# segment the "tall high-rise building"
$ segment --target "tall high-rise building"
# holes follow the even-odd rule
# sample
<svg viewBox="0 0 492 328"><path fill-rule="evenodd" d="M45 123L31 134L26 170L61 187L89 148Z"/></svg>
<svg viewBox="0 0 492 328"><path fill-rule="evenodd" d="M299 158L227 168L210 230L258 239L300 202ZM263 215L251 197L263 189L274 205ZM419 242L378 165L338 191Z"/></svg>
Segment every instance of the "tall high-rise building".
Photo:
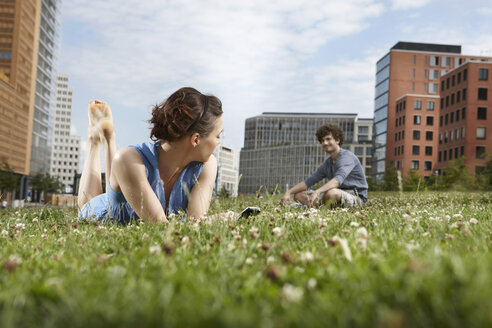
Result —
<svg viewBox="0 0 492 328"><path fill-rule="evenodd" d="M239 171L238 166L238 158L239 152L235 149L221 144L216 147L214 154L218 164L216 181L215 186L215 192L217 193L223 188L225 188L230 196L237 196L238 188Z"/></svg>
<svg viewBox="0 0 492 328"><path fill-rule="evenodd" d="M40 23L38 59L36 79L36 90L34 112L34 119L32 133L32 139L30 168L30 172L34 174L40 172L48 172L50 165L51 138L52 134L54 102L57 66L57 60L59 43L60 23L60 14L61 0L42 0Z"/></svg>
<svg viewBox="0 0 492 328"><path fill-rule="evenodd" d="M64 74L57 74L55 110L53 134L52 138L53 142L51 152L50 175L59 177L60 181L65 185L65 191L70 193L74 191L74 178L78 171L80 159L80 152L81 136L70 135L72 107L73 91L69 86L68 81L68 75Z"/></svg>
<svg viewBox="0 0 492 328"><path fill-rule="evenodd" d="M311 175L327 156L315 136L317 128L326 123L337 124L344 132L344 140L342 148L351 150L359 159L367 174L370 172L372 160L372 140L373 119L358 119L357 114L300 113L278 113L266 112L261 115L246 119L244 147L240 154L240 172L239 193L252 193L261 188L271 190L277 187L283 191L287 186L291 187Z"/></svg>
<svg viewBox="0 0 492 328"><path fill-rule="evenodd" d="M41 0L12 1L0 0L0 163L5 162L18 174L25 175L29 174L29 167L31 151L31 141L34 107L35 78L36 74L39 35Z"/></svg>
<svg viewBox="0 0 492 328"><path fill-rule="evenodd" d="M373 178L382 179L386 165L392 163L405 174L412 168L419 168L420 173L428 177L433 171L425 168L435 167L437 156L437 128L438 110L434 108L440 100L440 87L441 76L470 60L488 60L488 57L471 56L461 55L461 45L430 44L422 43L399 42L377 62L376 67L374 118L374 132L373 143L374 147L372 171ZM417 164L416 160L411 157L424 154L423 167ZM406 123L401 123L406 117ZM426 139L432 136L432 140Z"/></svg>

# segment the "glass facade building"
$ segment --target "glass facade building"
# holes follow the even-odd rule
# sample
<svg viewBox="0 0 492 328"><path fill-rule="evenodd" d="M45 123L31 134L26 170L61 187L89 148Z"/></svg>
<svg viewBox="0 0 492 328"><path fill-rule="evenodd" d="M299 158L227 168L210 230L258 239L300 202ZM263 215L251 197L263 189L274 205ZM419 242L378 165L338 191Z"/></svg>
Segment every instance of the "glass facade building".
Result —
<svg viewBox="0 0 492 328"><path fill-rule="evenodd" d="M50 165L52 139L53 113L56 82L57 59L59 44L60 20L60 14L61 0L41 0L41 11L39 41L38 59L36 79L35 101L34 108L34 119L33 123L30 167L30 171L33 175L39 172L48 172Z"/></svg>

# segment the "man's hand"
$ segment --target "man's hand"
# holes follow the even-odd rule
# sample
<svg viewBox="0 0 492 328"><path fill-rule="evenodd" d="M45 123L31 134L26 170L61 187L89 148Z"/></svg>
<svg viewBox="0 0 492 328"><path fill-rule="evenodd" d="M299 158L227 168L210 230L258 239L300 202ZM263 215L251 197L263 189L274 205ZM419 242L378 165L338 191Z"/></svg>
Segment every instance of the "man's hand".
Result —
<svg viewBox="0 0 492 328"><path fill-rule="evenodd" d="M310 196L309 194L308 200L311 207L313 207L317 205L318 201L318 195L319 195L318 191L314 190L312 194Z"/></svg>
<svg viewBox="0 0 492 328"><path fill-rule="evenodd" d="M281 205L285 205L286 203L290 202L290 196L291 196L289 192L286 192L282 197L280 203Z"/></svg>

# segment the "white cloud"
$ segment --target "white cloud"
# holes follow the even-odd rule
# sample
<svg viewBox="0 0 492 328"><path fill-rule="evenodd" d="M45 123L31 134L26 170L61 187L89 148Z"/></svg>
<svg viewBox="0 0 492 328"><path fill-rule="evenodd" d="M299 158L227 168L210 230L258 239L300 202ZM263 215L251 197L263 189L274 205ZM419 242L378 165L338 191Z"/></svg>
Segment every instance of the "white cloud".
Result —
<svg viewBox="0 0 492 328"><path fill-rule="evenodd" d="M230 137L243 131L245 118L266 110L295 110L302 99L316 99L319 103L312 106L306 101L303 110L310 108L331 108L324 101L335 85L351 84L348 80L343 82L331 80L330 84L319 85L314 88L306 88L306 83L298 77L318 79L321 73L303 68L303 63L332 40L361 31L367 27L372 19L382 14L384 6L375 0L357 0L335 1L315 0L304 2L292 0L232 2L224 0L202 1L185 1L131 0L109 0L101 1L71 0L64 3L64 21L80 25L84 35L95 35L71 43L63 47L62 66L67 68L71 78L76 79L96 90L117 106L117 102L133 108L148 109L148 105L161 101L177 88L187 85L195 87L201 91L214 93L222 99L226 110L234 110L234 120L226 118L226 128ZM302 92L294 100L290 99L292 89ZM336 78L345 79L340 73ZM243 141L233 140L234 145ZM369 67L373 70L374 62Z"/></svg>
<svg viewBox="0 0 492 328"><path fill-rule="evenodd" d="M431 0L391 0L393 10L404 10L417 8L425 6L431 2Z"/></svg>

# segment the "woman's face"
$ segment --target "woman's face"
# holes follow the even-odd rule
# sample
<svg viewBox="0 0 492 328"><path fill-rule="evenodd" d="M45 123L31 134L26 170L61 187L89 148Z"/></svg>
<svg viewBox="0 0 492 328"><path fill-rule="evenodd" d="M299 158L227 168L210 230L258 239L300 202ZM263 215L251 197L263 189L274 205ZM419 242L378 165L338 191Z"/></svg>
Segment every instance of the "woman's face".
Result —
<svg viewBox="0 0 492 328"><path fill-rule="evenodd" d="M223 128L223 117L222 115L216 118L214 130L206 137L202 137L198 148L200 160L198 161L207 162L210 157L214 151L216 147L220 142L220 138Z"/></svg>

